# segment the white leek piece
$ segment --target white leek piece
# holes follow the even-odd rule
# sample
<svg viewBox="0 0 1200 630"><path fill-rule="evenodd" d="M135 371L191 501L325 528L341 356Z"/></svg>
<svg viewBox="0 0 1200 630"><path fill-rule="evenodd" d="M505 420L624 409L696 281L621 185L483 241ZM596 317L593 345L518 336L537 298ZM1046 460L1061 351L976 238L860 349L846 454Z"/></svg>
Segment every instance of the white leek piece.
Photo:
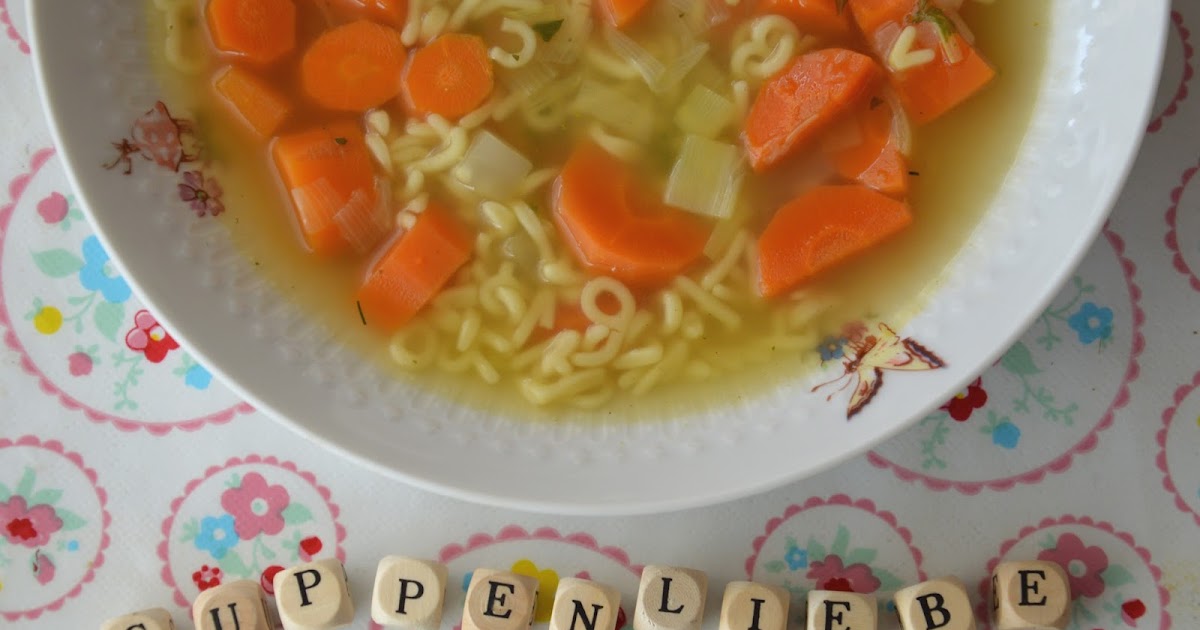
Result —
<svg viewBox="0 0 1200 630"><path fill-rule="evenodd" d="M684 141L681 151L670 176L664 196L665 203L702 215L719 218L727 218L732 215L741 188L740 155L737 147L695 135L688 135Z"/></svg>
<svg viewBox="0 0 1200 630"><path fill-rule="evenodd" d="M526 157L489 131L484 130L477 133L461 162L452 170L455 179L484 198L501 201L513 200L525 178L532 170L532 163Z"/></svg>
<svg viewBox="0 0 1200 630"><path fill-rule="evenodd" d="M686 97L676 112L675 121L677 126L686 133L708 138L715 138L734 118L737 109L733 102L703 85L696 85Z"/></svg>

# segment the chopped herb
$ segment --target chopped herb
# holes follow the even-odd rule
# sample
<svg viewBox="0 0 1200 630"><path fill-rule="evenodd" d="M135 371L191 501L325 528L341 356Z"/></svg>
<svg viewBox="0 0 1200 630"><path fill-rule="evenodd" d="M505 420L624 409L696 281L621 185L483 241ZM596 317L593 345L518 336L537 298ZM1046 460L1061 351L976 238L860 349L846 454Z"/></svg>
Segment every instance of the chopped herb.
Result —
<svg viewBox="0 0 1200 630"><path fill-rule="evenodd" d="M362 325L366 326L367 322L361 305L361 301L356 301L356 304L358 312Z"/></svg>
<svg viewBox="0 0 1200 630"><path fill-rule="evenodd" d="M933 24L938 30L940 38L945 42L949 40L957 31L953 22L941 8L930 4L930 0L919 0L917 11L908 17L908 21L912 24L917 24L923 22L928 22Z"/></svg>
<svg viewBox="0 0 1200 630"><path fill-rule="evenodd" d="M335 137L334 140L338 145L345 145L349 142L348 141L345 137Z"/></svg>
<svg viewBox="0 0 1200 630"><path fill-rule="evenodd" d="M908 171L908 174L911 176L920 176L920 172L918 171L912 170L914 171Z"/></svg>
<svg viewBox="0 0 1200 630"><path fill-rule="evenodd" d="M841 14L845 8L847 4L848 0L836 0L836 8L838 13Z"/></svg>
<svg viewBox="0 0 1200 630"><path fill-rule="evenodd" d="M881 98L877 97L872 97L869 104L869 108L873 110L885 103Z"/></svg>
<svg viewBox="0 0 1200 630"><path fill-rule="evenodd" d="M541 38L544 42L548 42L558 33L562 26L564 21L561 19L558 20L548 21L535 24L531 27Z"/></svg>

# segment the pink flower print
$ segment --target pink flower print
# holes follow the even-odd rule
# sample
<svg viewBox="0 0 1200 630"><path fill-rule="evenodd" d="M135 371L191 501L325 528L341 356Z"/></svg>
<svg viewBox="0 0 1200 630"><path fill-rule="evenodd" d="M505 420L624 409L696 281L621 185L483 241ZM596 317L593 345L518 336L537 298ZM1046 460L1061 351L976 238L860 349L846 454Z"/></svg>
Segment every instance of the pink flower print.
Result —
<svg viewBox="0 0 1200 630"><path fill-rule="evenodd" d="M1072 533L1065 533L1059 536L1055 547L1041 551L1038 556L1039 560L1051 561L1060 565L1068 575L1071 590L1073 597L1096 597L1102 594L1105 588L1101 574L1108 568L1109 561L1105 552L1100 546L1086 546L1078 536Z"/></svg>
<svg viewBox="0 0 1200 630"><path fill-rule="evenodd" d="M42 585L46 585L53 580L56 572L56 568L51 558L48 556L39 552L35 552L32 568L33 573L38 583Z"/></svg>
<svg viewBox="0 0 1200 630"><path fill-rule="evenodd" d="M44 504L28 507L25 497L14 494L6 503L0 503L0 532L9 543L22 545L32 548L43 546L48 542L51 536L62 528L63 524L52 506Z"/></svg>
<svg viewBox="0 0 1200 630"><path fill-rule="evenodd" d="M71 375L78 377L89 375L92 371L94 364L93 358L85 352L77 351L68 356L68 367Z"/></svg>
<svg viewBox="0 0 1200 630"><path fill-rule="evenodd" d="M179 348L178 344L157 321L155 317L146 310L141 310L134 316L134 328L127 333L125 340L127 347L136 352L143 352L148 361L154 363L161 363L170 351Z"/></svg>
<svg viewBox="0 0 1200 630"><path fill-rule="evenodd" d="M870 567L863 563L856 563L844 568L842 559L837 555L829 554L823 560L811 562L807 577L815 581L817 588L824 590L870 594L879 589L881 583L879 579L875 577Z"/></svg>
<svg viewBox="0 0 1200 630"><path fill-rule="evenodd" d="M59 223L65 219L69 212L69 208L67 200L63 195L57 192L53 192L48 196L40 201L37 206L37 212L47 224L55 224Z"/></svg>
<svg viewBox="0 0 1200 630"><path fill-rule="evenodd" d="M221 505L235 519L235 530L241 540L250 540L260 534L276 535L285 527L283 512L290 502L290 497L285 487L281 485L269 485L263 476L255 471L244 476L239 487L225 490L221 497Z"/></svg>
<svg viewBox="0 0 1200 630"><path fill-rule="evenodd" d="M187 171L182 175L183 183L178 184L179 195L182 201L187 202L198 217L211 216L216 217L225 210L221 199L223 191L216 180L212 178L206 178L201 171Z"/></svg>

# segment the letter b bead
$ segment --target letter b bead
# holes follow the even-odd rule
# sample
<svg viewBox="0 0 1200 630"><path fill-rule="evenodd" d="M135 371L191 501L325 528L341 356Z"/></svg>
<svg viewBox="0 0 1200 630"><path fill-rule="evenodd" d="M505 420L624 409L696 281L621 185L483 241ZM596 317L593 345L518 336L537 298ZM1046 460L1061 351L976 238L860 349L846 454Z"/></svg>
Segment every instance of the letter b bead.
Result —
<svg viewBox="0 0 1200 630"><path fill-rule="evenodd" d="M904 630L976 630L975 618L965 586L956 578L949 577L927 581L905 588L895 592L894 599L901 625Z"/></svg>

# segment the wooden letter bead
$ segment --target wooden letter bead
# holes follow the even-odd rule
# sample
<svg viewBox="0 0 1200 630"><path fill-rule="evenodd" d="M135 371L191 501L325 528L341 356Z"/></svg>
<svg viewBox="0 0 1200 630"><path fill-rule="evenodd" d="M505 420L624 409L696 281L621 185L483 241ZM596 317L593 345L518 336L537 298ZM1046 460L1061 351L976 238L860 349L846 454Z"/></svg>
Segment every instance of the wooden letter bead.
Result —
<svg viewBox="0 0 1200 630"><path fill-rule="evenodd" d="M379 564L374 585L371 606L371 615L374 622L383 626L400 627L418 630L436 630L441 624L448 573L446 566L439 563L396 556L387 556Z"/></svg>
<svg viewBox="0 0 1200 630"><path fill-rule="evenodd" d="M549 624L549 630L615 630L620 608L620 593L614 588L580 578L561 578L556 591Z"/></svg>
<svg viewBox="0 0 1200 630"><path fill-rule="evenodd" d="M1043 561L1001 562L992 573L992 625L997 630L1063 630L1069 623L1072 602L1068 578L1064 570L1056 563Z"/></svg>
<svg viewBox="0 0 1200 630"><path fill-rule="evenodd" d="M155 608L124 615L107 621L101 626L101 630L175 630L175 625L169 612L160 608Z"/></svg>
<svg viewBox="0 0 1200 630"><path fill-rule="evenodd" d="M966 589L960 580L952 576L928 581L904 588L894 594L894 599L901 625L906 630L975 630L976 626L974 615Z"/></svg>
<svg viewBox="0 0 1200 630"><path fill-rule="evenodd" d="M752 582L730 582L725 588L719 619L719 630L786 630L788 626L788 614L790 602L790 594L785 590L778 587Z"/></svg>
<svg viewBox="0 0 1200 630"><path fill-rule="evenodd" d="M203 591L194 601L192 607L192 617L197 630L271 630L273 626L268 617L268 609L264 593L257 582L248 580L239 580Z"/></svg>
<svg viewBox="0 0 1200 630"><path fill-rule="evenodd" d="M808 592L806 630L876 630L878 624L877 613L877 599L871 595L833 591L814 590Z"/></svg>
<svg viewBox="0 0 1200 630"><path fill-rule="evenodd" d="M707 593L707 575L700 571L686 568L650 565L643 568L636 602L633 624L634 630L699 630L704 615Z"/></svg>
<svg viewBox="0 0 1200 630"><path fill-rule="evenodd" d="M343 565L337 559L328 559L304 564L277 573L273 581L274 593L281 621L285 630L326 630L343 627L351 623L354 617L353 605L349 592Z"/></svg>
<svg viewBox="0 0 1200 630"><path fill-rule="evenodd" d="M466 593L461 630L523 630L532 625L537 599L539 582L536 578L493 569L475 569Z"/></svg>

